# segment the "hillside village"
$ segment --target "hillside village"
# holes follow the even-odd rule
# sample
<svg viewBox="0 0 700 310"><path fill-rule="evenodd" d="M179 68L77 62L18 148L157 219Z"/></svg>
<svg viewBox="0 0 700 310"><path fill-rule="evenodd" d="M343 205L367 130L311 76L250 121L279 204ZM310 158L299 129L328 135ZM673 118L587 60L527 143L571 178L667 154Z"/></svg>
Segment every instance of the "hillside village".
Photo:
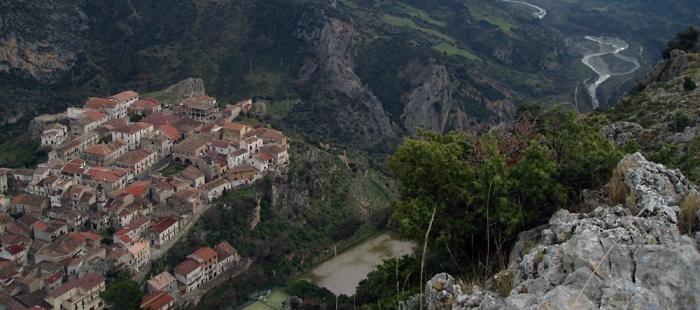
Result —
<svg viewBox="0 0 700 310"><path fill-rule="evenodd" d="M261 180L265 174L288 164L287 141L283 132L264 127L233 122L239 115L249 113L254 103L249 99L222 108L215 98L203 94L190 98L183 98L171 104L163 104L152 98L140 98L138 93L128 90L106 98L89 98L82 107L68 107L66 120L46 125L41 136L41 146L49 150L48 161L33 169L0 169L0 301L8 309L102 309L106 305L98 294L106 289L108 273L124 269L135 279L144 279L151 263L168 250L217 199L228 192ZM146 294L141 305L144 309L174 309L179 299L206 283L244 263L242 258L227 241L212 248L203 246L192 253L170 273L166 271L146 281Z"/></svg>

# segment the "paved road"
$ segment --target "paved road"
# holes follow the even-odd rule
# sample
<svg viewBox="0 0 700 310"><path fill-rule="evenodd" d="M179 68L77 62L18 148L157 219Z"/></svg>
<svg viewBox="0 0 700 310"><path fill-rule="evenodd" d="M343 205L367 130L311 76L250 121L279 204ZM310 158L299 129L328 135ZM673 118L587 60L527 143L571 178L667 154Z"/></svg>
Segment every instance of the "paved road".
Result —
<svg viewBox="0 0 700 310"><path fill-rule="evenodd" d="M142 172L135 177L136 180L140 181L144 180L148 180L151 173L156 172L163 169L164 168L169 164L171 160L171 156L166 156L156 162L147 169Z"/></svg>

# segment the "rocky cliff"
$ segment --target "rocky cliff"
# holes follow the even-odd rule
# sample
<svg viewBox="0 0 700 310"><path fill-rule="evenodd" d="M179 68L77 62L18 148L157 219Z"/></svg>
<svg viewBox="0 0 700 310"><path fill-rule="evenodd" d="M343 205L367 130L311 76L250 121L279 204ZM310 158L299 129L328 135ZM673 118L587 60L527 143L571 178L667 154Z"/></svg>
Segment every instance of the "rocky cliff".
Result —
<svg viewBox="0 0 700 310"><path fill-rule="evenodd" d="M596 207L591 213L571 213L561 209L550 219L549 224L520 234L519 239L511 253L509 267L487 282L487 288L474 287L471 294L464 293L469 289L446 274L437 274L428 283L425 294L427 309L692 309L697 309L700 298L700 285L696 279L700 271L700 232L690 236L679 233L679 209L698 194L696 186L691 183L677 170L671 170L662 165L647 161L640 153L625 157L618 165L625 168L624 183L630 190L630 196L634 203L633 213L623 206L606 204L604 195L589 195L588 202ZM497 288L509 287L501 296Z"/></svg>
<svg viewBox="0 0 700 310"><path fill-rule="evenodd" d="M40 81L49 82L72 68L77 58L77 54L83 50L81 36L88 28L88 20L87 16L79 5L70 1L55 2L51 1L13 1L0 4L0 72L17 72L23 75L30 76Z"/></svg>
<svg viewBox="0 0 700 310"><path fill-rule="evenodd" d="M301 87L312 87L313 79L321 80L320 93L315 96L310 104L319 105L319 109L328 109L333 118L319 121L329 121L337 123L342 134L358 137L358 144L372 145L388 138L393 138L397 136L395 125L391 123L381 104L374 94L363 86L361 81L354 71L355 63L356 43L363 39L353 26L334 18L329 18L323 9L312 8L302 16L294 35L308 43L311 51L315 54L315 58L306 60L300 71L300 77L296 83ZM346 104L347 101L356 102L355 106Z"/></svg>

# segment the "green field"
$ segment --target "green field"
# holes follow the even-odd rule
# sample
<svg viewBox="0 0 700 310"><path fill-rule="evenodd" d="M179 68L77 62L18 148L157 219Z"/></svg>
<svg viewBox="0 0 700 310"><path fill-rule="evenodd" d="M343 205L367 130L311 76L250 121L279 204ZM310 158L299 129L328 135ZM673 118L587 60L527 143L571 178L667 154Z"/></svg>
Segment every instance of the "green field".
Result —
<svg viewBox="0 0 700 310"><path fill-rule="evenodd" d="M408 27L414 30L417 30L440 38L451 43L454 42L454 39L435 30L421 27L415 24L413 20L407 18L403 18L387 14L383 14L381 20L390 25L401 27Z"/></svg>
<svg viewBox="0 0 700 310"><path fill-rule="evenodd" d="M477 56L469 52L455 47L445 42L439 44L432 47L434 49L438 51L447 53L447 55L458 55L471 60L479 60L481 59Z"/></svg>
<svg viewBox="0 0 700 310"><path fill-rule="evenodd" d="M424 21L439 27L445 28L447 25L445 22L436 20L423 10L417 9L407 4L403 3L399 3L402 13L415 17L419 18Z"/></svg>
<svg viewBox="0 0 700 310"><path fill-rule="evenodd" d="M165 94L161 91L157 91L157 92L148 93L139 95L141 96L138 97L142 99L146 98L150 98L148 97L155 99L161 103L170 104L171 104L180 99L183 99L178 96Z"/></svg>
<svg viewBox="0 0 700 310"><path fill-rule="evenodd" d="M21 167L34 168L39 163L45 162L48 158L45 152L42 152L39 148L39 143L30 144L27 140L27 133L20 136L0 144L0 167L11 167L16 168Z"/></svg>
<svg viewBox="0 0 700 310"><path fill-rule="evenodd" d="M271 308L271 307L264 303L260 301L257 301L253 303L242 309L245 310L270 310Z"/></svg>
<svg viewBox="0 0 700 310"><path fill-rule="evenodd" d="M494 25L499 27L505 34L511 37L515 37L511 30L519 27L515 24L502 18L502 17L486 12L476 9L473 10L469 10L472 16L477 19L484 20Z"/></svg>

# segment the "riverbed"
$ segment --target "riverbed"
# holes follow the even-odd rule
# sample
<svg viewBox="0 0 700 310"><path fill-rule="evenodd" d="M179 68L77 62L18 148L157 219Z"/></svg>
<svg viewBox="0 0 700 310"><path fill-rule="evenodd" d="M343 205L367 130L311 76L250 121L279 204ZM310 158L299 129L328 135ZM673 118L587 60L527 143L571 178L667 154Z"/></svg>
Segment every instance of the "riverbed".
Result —
<svg viewBox="0 0 700 310"><path fill-rule="evenodd" d="M331 259L312 269L294 278L294 280L306 280L319 286L327 288L336 295L344 294L348 296L354 295L357 286L361 280L365 279L367 275L385 260L409 254L413 254L419 246L413 242L399 240L395 233L387 232L382 232L353 247L338 254L337 259Z"/></svg>

